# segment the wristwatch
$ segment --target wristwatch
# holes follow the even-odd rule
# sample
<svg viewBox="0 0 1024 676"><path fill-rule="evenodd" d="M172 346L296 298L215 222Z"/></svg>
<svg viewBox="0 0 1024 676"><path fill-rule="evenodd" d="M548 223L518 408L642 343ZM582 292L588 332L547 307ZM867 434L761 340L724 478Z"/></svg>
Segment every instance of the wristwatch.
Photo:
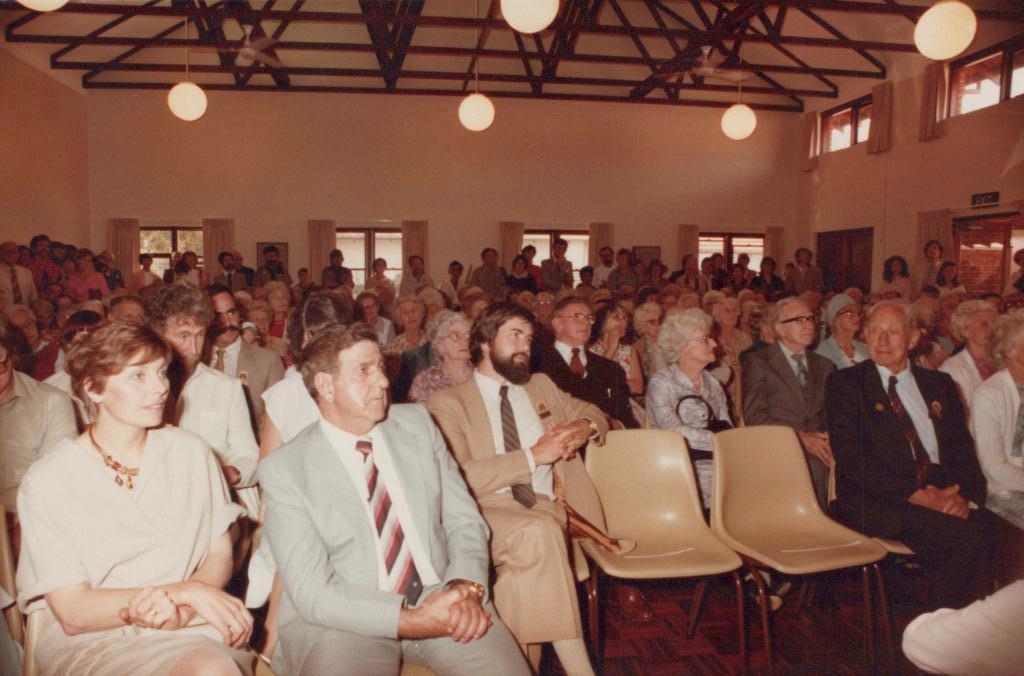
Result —
<svg viewBox="0 0 1024 676"><path fill-rule="evenodd" d="M469 589L470 593L477 597L478 601L482 602L485 595L485 590L483 586L478 583L467 579L457 578L449 581L444 588L446 590L459 585L465 586Z"/></svg>

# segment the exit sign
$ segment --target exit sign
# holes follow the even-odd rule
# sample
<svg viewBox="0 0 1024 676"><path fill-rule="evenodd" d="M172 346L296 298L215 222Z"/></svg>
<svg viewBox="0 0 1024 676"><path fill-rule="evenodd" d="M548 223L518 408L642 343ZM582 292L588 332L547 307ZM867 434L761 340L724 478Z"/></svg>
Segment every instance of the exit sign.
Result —
<svg viewBox="0 0 1024 676"><path fill-rule="evenodd" d="M971 207L975 208L991 206L999 204L999 199L1000 193L996 191L997 192L991 192L975 194L971 195Z"/></svg>

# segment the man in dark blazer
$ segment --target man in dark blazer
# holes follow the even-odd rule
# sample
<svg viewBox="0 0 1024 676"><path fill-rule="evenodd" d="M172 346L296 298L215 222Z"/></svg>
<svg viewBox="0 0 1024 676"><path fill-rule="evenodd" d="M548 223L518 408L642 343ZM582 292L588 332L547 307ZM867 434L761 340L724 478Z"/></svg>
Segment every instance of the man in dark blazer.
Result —
<svg viewBox="0 0 1024 676"><path fill-rule="evenodd" d="M836 369L831 361L808 349L815 339L816 323L814 314L806 303L796 298L787 298L777 304L777 318L774 325L776 343L748 356L742 363L743 412L745 425L787 425L797 432L803 446L817 497L823 508L827 508L829 470L834 462L828 436L825 412L825 386L827 378Z"/></svg>
<svg viewBox="0 0 1024 676"><path fill-rule="evenodd" d="M995 517L984 509L986 485L976 456L957 389L949 375L911 365L906 354L917 337L908 305L882 300L867 315L865 334L871 360L832 373L827 384L827 414L831 445L836 461L836 499L831 512L843 523L870 536L898 539L911 548L924 566L934 572L930 603L936 607L960 607L991 592L997 533Z"/></svg>
<svg viewBox="0 0 1024 676"><path fill-rule="evenodd" d="M561 389L574 397L595 404L609 417L620 422L626 428L640 427L632 413L629 402L629 389L622 366L613 361L588 351L586 346L589 341L593 318L589 305L579 297L567 296L556 303L552 323L554 342L538 345L537 370L547 375Z"/></svg>

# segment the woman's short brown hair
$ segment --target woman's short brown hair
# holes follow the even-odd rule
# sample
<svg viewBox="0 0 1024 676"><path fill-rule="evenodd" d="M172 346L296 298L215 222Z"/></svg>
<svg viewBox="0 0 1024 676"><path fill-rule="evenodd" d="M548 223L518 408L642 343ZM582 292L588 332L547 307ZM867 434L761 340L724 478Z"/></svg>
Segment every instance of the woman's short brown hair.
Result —
<svg viewBox="0 0 1024 676"><path fill-rule="evenodd" d="M99 393L103 392L108 378L121 372L134 360L141 357L141 363L147 363L162 358L169 363L172 357L171 347L156 331L147 326L138 326L118 321L109 321L85 333L80 334L72 341L67 357L66 370L70 376L73 391L83 402L87 402L86 389Z"/></svg>
<svg viewBox="0 0 1024 676"><path fill-rule="evenodd" d="M323 331L307 344L301 353L300 368L304 383L312 398L317 401L317 392L314 379L318 373L336 374L338 366L338 355L343 351L362 341L369 341L379 346L376 333L364 323L358 322L347 326L335 324Z"/></svg>
<svg viewBox="0 0 1024 676"><path fill-rule="evenodd" d="M349 297L323 292L313 292L307 298L304 303L291 314L287 323L286 332L290 354L296 363L301 363L304 345L307 341L307 334L311 340L325 330L335 326L343 326L351 323L353 314L352 302Z"/></svg>

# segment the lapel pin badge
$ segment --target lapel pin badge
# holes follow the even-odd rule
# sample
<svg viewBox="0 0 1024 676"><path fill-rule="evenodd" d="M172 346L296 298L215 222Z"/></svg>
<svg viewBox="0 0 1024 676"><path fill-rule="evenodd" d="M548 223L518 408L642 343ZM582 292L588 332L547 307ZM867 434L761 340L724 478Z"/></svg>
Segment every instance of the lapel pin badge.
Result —
<svg viewBox="0 0 1024 676"><path fill-rule="evenodd" d="M875 405L875 410L878 412L882 412L886 409L885 408L883 404L879 402L878 401Z"/></svg>
<svg viewBox="0 0 1024 676"><path fill-rule="evenodd" d="M537 411L540 418L546 418L551 416L551 413L546 406L544 402L538 402L537 407Z"/></svg>
<svg viewBox="0 0 1024 676"><path fill-rule="evenodd" d="M936 400L937 401L932 401L930 405L933 416L936 419L941 419L942 415L942 408L940 402Z"/></svg>
<svg viewBox="0 0 1024 676"><path fill-rule="evenodd" d="M243 385L243 386L248 384L248 373L245 371L240 371L237 376Z"/></svg>

